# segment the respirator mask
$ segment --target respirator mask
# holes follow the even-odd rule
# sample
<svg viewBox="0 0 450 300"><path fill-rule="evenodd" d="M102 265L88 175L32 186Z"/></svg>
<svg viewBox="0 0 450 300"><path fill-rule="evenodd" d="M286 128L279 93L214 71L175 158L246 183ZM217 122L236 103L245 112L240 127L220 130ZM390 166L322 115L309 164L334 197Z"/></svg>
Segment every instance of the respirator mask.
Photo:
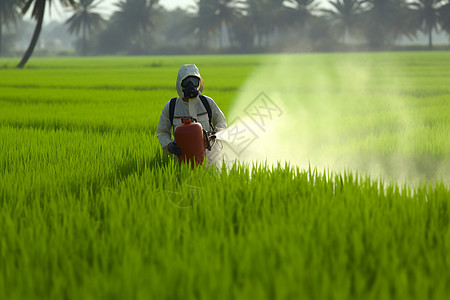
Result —
<svg viewBox="0 0 450 300"><path fill-rule="evenodd" d="M198 90L200 83L200 78L199 78L195 76L187 76L181 83L182 88L184 95L184 97L191 98L196 98L199 94L199 90Z"/></svg>

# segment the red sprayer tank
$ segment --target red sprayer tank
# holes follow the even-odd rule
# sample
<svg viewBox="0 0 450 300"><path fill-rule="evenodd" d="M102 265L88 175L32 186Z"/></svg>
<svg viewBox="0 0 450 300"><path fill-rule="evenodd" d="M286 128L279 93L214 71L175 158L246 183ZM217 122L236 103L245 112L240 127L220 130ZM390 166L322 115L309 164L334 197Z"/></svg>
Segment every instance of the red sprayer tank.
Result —
<svg viewBox="0 0 450 300"><path fill-rule="evenodd" d="M181 148L182 154L179 156L180 162L191 161L192 166L194 166L194 159L197 164L201 164L203 162L205 155L205 146L203 136L203 129L200 123L195 122L190 118L188 119L182 119L183 125L177 126L174 132L175 143Z"/></svg>

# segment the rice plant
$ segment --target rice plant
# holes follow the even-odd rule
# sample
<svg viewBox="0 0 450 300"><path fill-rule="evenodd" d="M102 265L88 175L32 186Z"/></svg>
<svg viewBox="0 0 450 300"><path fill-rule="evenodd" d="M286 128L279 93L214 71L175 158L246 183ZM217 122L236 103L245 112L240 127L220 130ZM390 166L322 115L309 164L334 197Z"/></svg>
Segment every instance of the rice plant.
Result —
<svg viewBox="0 0 450 300"><path fill-rule="evenodd" d="M175 94L175 75L180 64L193 61L200 67L206 82L206 92L214 98L230 120L239 106L239 98L249 80L267 60L279 60L274 55L260 56L143 57L34 59L22 72L6 67L0 70L0 299L249 299L277 299L296 298L321 299L447 299L450 289L450 241L449 218L450 191L448 181L429 170L427 181L416 184L395 181L360 170L321 168L305 160L271 164L266 161L237 161L228 166L191 168L162 153L155 132L162 106ZM447 166L449 161L448 129L448 69L427 67L438 66L448 59L445 53L360 54L350 58L369 64L384 77L368 79L365 86L342 83L343 73L338 71L331 86L321 89L321 98L331 93L338 102L331 107L342 113L334 116L334 133L339 138L331 142L318 124L312 140L325 152L329 146L355 157L360 153L395 168L395 154L400 159L410 156L426 170ZM328 66L344 64L347 53L289 56L296 64L305 66L302 74ZM394 115L387 108L385 93L400 95L410 114L408 130L397 129ZM314 108L315 97L305 97L315 81L312 75L285 93L300 93L303 102L297 106ZM402 72L389 74L382 68L394 60ZM393 89L388 76L404 76ZM410 144L394 143L401 134ZM360 95L373 96L361 104ZM415 113L420 116L421 123L413 123ZM11 65L7 59L0 59L0 65ZM343 88L337 97L336 87ZM426 58L427 63L417 67Z"/></svg>

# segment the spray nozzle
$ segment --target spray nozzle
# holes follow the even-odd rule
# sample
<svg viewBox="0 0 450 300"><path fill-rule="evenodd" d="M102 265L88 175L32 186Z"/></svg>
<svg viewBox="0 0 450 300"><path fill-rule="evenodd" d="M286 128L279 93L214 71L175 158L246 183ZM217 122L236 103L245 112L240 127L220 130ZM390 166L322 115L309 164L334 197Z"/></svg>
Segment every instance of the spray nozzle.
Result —
<svg viewBox="0 0 450 300"><path fill-rule="evenodd" d="M212 150L210 149L214 146L216 139L215 131L207 131L203 130L203 134L204 138L205 148L210 151Z"/></svg>

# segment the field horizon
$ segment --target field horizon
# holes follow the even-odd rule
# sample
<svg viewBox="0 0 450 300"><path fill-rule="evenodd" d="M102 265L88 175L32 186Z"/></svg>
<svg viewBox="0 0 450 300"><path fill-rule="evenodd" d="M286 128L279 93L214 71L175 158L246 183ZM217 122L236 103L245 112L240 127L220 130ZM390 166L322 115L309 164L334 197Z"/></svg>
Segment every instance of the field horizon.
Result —
<svg viewBox="0 0 450 300"><path fill-rule="evenodd" d="M0 299L249 299L277 299L296 298L319 299L447 299L450 289L450 101L450 59L446 52L385 53L324 54L52 58L32 58L24 70L14 69L15 60L0 58ZM195 62L205 80L205 94L213 98L226 115L229 128L219 135L225 164L211 167L202 166L192 169L163 153L155 134L163 105L176 95L175 83L178 67Z"/></svg>

